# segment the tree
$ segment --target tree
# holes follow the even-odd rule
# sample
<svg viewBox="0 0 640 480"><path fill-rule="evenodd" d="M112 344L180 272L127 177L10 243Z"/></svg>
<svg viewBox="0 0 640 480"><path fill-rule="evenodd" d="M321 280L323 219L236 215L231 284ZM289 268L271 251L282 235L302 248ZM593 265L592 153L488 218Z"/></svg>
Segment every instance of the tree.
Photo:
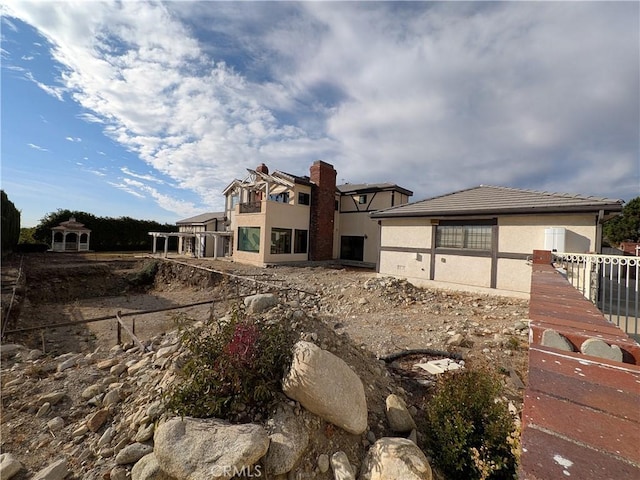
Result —
<svg viewBox="0 0 640 480"><path fill-rule="evenodd" d="M604 235L610 244L617 245L625 241L637 242L640 241L640 197L636 197L624 205L621 214L606 222L603 228Z"/></svg>
<svg viewBox="0 0 640 480"><path fill-rule="evenodd" d="M97 251L131 251L150 250L152 246L152 239L147 233L151 231L170 232L176 231L176 226L168 224L161 224L155 221L139 220L128 217L113 218L109 217L98 217L85 212L59 209L55 212L50 213L43 217L33 233L35 240L39 242L50 244L51 240L51 229L61 223L73 217L91 231L90 242L90 249ZM173 237L169 247L173 249L177 248L176 241Z"/></svg>
<svg viewBox="0 0 640 480"><path fill-rule="evenodd" d="M20 212L10 200L4 191L0 189L1 217L1 222L0 226L1 232L1 245L2 257L14 250L18 243L20 232Z"/></svg>

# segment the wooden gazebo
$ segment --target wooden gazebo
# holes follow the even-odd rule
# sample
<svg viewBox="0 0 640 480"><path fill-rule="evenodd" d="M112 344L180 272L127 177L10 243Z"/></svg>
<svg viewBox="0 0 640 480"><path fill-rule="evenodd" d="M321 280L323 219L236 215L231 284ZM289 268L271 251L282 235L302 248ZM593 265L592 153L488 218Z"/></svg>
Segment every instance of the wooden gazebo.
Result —
<svg viewBox="0 0 640 480"><path fill-rule="evenodd" d="M59 252L72 252L89 251L90 234L91 230L86 228L82 223L76 221L75 217L71 217L68 221L61 222L58 226L52 228L52 250Z"/></svg>

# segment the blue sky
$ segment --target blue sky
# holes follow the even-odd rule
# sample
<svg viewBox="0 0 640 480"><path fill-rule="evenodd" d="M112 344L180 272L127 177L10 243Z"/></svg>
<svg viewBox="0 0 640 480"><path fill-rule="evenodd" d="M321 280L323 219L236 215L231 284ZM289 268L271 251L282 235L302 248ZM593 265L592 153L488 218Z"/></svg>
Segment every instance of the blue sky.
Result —
<svg viewBox="0 0 640 480"><path fill-rule="evenodd" d="M339 183L392 182L414 191L413 201L483 184L628 199L640 195L640 5L636 2L257 2L10 2L1 7L1 186L22 213L22 226L34 226L46 214L62 208L111 217L128 216L170 223L206 211L222 210L224 187L262 162L275 169L305 176L314 160L321 159L336 166Z"/></svg>

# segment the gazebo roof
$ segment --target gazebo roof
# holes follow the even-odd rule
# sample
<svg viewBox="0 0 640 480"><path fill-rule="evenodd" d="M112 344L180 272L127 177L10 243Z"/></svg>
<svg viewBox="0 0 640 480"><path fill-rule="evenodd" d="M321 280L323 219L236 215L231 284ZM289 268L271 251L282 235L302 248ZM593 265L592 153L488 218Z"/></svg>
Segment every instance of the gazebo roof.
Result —
<svg viewBox="0 0 640 480"><path fill-rule="evenodd" d="M53 227L52 230L57 231L72 231L91 232L90 229L85 228L84 224L76 221L75 217L71 217L68 221L61 222L57 227Z"/></svg>

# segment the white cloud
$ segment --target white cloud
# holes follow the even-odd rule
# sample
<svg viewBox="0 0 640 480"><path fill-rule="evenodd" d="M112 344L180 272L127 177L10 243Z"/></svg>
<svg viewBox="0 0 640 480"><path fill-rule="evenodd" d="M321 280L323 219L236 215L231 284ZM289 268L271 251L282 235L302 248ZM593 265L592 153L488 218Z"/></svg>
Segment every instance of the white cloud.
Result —
<svg viewBox="0 0 640 480"><path fill-rule="evenodd" d="M66 89L62 87L58 87L47 85L43 83L36 80L31 72L27 72L25 75L26 78L34 83L41 89L46 93L52 96L60 101L64 101L63 94L65 93Z"/></svg>
<svg viewBox="0 0 640 480"><path fill-rule="evenodd" d="M31 148L37 150L45 152L48 152L49 150L45 148L38 145L31 143L26 144Z"/></svg>
<svg viewBox="0 0 640 480"><path fill-rule="evenodd" d="M162 5L143 2L99 3L42 2L12 5L12 13L37 27L53 46L53 56L64 68L60 78L66 92L87 111L79 117L86 121L103 124L106 134L144 160L149 166L174 181L177 188L195 191L206 205L220 205L220 190L247 168L264 161L272 168L305 175L313 159L323 159L337 166L338 177L355 183L390 181L412 189L421 198L483 183L564 191L563 185L581 193L631 197L637 195L638 171L639 37L638 3L566 2L535 3L503 2L328 3L315 2L262 4L194 2L176 2ZM117 187L154 200L168 210L189 214L194 206L145 185L123 182ZM132 179L158 182L155 174L141 175L126 169L121 171ZM602 176L602 164L616 164Z"/></svg>
<svg viewBox="0 0 640 480"><path fill-rule="evenodd" d="M133 172L128 168L123 166L120 170L126 175L136 178L144 180L150 181L161 184L165 182L164 181L155 177L152 175L147 174L147 175L138 174L134 172Z"/></svg>
<svg viewBox="0 0 640 480"><path fill-rule="evenodd" d="M78 137L72 137L68 136L64 138L67 139L65 140L76 143L82 142L82 139Z"/></svg>

